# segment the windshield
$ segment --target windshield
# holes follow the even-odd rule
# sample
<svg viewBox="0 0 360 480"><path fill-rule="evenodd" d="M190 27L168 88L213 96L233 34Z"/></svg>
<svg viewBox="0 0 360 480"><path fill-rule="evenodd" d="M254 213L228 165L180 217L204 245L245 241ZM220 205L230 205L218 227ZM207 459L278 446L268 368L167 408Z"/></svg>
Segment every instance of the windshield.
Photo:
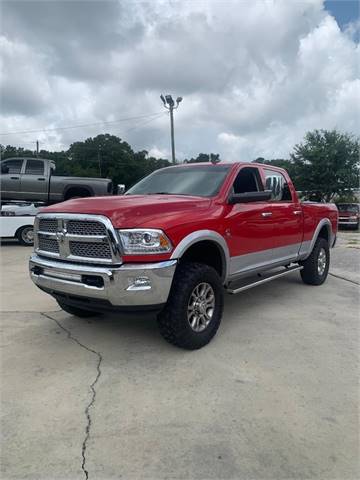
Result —
<svg viewBox="0 0 360 480"><path fill-rule="evenodd" d="M199 166L167 168L155 171L128 190L127 195L162 194L174 194L210 197L217 194L231 166L229 165L209 165L205 166Z"/></svg>
<svg viewBox="0 0 360 480"><path fill-rule="evenodd" d="M359 206L355 204L338 204L337 206L339 211L345 212L358 213L359 211Z"/></svg>

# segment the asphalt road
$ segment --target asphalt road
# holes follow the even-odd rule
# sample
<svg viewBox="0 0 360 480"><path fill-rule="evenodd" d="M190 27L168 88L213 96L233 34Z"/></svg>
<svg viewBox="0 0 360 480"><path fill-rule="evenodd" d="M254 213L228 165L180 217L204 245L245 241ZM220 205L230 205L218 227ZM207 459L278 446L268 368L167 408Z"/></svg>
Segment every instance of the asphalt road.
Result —
<svg viewBox="0 0 360 480"><path fill-rule="evenodd" d="M1 283L2 332L1 351L2 479L217 479L359 479L359 415L358 392L359 366L359 293L360 235L345 231L332 254L331 275L322 287L312 287L302 284L297 273L274 282L226 299L224 319L216 338L204 349L194 352L181 351L165 343L158 334L154 318L120 318L108 315L94 319L78 319L60 311L52 299L35 288L27 277L27 261L31 249L8 243L1 247Z"/></svg>

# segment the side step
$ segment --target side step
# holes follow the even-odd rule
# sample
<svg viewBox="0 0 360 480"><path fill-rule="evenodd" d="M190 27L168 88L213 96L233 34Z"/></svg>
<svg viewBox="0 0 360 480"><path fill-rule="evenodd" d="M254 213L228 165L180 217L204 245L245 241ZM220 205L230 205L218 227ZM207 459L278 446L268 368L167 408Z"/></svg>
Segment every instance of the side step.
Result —
<svg viewBox="0 0 360 480"><path fill-rule="evenodd" d="M230 284L226 291L227 293L232 294L236 294L257 286L271 281L291 273L293 272L302 270L303 266L296 265L291 267L286 267L280 271L278 270L275 272L268 272L263 274L259 274L255 277L245 278L237 282L233 282L234 284L236 283L236 288L232 288Z"/></svg>

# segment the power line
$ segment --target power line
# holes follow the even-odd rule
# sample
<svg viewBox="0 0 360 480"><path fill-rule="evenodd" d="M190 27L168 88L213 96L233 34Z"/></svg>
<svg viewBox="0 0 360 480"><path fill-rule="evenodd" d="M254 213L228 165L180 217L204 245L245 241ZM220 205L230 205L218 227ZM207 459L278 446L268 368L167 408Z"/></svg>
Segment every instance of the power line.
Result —
<svg viewBox="0 0 360 480"><path fill-rule="evenodd" d="M135 120L143 118L147 118L157 116L164 112L157 112L150 114L131 117L124 118L112 121L107 121L92 123L84 124L80 124L71 126L57 127L45 129L33 130L18 131L10 132L0 133L0 136L3 136L19 134L40 133L48 132L53 131L70 129L87 127L91 126L108 125L119 123L125 121Z"/></svg>

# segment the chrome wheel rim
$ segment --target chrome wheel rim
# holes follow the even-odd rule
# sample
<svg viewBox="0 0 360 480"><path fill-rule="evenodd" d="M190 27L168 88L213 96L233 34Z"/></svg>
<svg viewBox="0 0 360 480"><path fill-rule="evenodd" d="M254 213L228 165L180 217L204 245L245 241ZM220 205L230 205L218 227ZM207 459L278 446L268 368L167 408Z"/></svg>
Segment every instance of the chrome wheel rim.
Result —
<svg viewBox="0 0 360 480"><path fill-rule="evenodd" d="M322 248L319 253L318 260L318 266L317 264L318 273L321 277L324 274L326 267L327 260L326 255L325 249L323 248Z"/></svg>
<svg viewBox="0 0 360 480"><path fill-rule="evenodd" d="M189 299L187 311L187 316L189 324L192 330L196 332L201 332L205 330L211 321L215 310L215 295L212 287L209 283L203 282L194 287Z"/></svg>
<svg viewBox="0 0 360 480"><path fill-rule="evenodd" d="M22 237L23 241L29 244L32 244L34 240L34 233L32 228L27 228L29 229L25 229L22 233Z"/></svg>

